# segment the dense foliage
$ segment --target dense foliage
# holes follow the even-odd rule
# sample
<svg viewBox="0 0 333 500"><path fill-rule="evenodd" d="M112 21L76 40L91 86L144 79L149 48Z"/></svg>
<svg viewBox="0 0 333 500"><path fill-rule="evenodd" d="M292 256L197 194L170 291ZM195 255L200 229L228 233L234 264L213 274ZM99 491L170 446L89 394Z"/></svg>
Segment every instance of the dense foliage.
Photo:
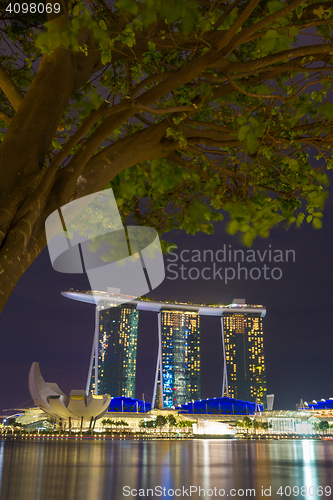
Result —
<svg viewBox="0 0 333 500"><path fill-rule="evenodd" d="M235 235L239 230L248 246L257 235L266 237L273 226L281 222L301 224L305 219L319 229L328 181L325 171L331 167L333 106L330 101L332 82L332 1L274 0L195 1L119 0L115 3L101 0L87 0L68 4L68 11L56 16L51 14L46 24L36 16L29 17L30 28L26 29L21 16L1 10L0 97L0 274L3 305L21 275L45 245L44 221L51 212L72 200L109 186L113 187L123 218L153 226L162 234L177 228L193 234L199 231L212 233L214 221L223 219L223 211L230 214L229 232Z"/></svg>

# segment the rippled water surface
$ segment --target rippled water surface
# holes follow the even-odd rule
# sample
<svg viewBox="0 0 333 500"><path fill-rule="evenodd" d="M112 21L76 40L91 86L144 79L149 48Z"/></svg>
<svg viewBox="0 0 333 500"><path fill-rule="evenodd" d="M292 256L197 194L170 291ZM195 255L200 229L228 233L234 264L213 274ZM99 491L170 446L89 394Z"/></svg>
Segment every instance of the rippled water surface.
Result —
<svg viewBox="0 0 333 500"><path fill-rule="evenodd" d="M297 498L313 499L333 497L330 493L330 486L333 491L333 442L306 440L260 441L206 440L180 441L155 441L43 440L21 441L1 440L0 445L0 500L103 500L133 498L188 498L197 499L220 498L263 498L270 497L274 499Z"/></svg>

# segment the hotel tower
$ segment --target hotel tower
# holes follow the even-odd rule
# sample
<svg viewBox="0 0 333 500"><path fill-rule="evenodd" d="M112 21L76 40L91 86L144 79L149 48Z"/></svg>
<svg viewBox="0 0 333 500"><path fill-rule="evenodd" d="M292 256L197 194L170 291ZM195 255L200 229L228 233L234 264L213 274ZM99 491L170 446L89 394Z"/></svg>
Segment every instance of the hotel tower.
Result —
<svg viewBox="0 0 333 500"><path fill-rule="evenodd" d="M263 404L266 398L266 380L264 350L262 319L262 309L257 309L248 312L244 299L233 299L236 306L232 312L225 312L223 315L223 321L225 345L225 356L227 372L227 380L225 385L228 389L225 393L230 397L247 401L257 401Z"/></svg>
<svg viewBox="0 0 333 500"><path fill-rule="evenodd" d="M87 385L87 393L91 391L97 394L108 393L112 396L120 396L135 397L136 360L139 312L141 310L157 313L157 325L158 349L152 403L152 407L168 408L201 398L201 373L200 344L202 340L200 330L200 315L220 317L221 343L222 347L221 360L223 367L222 388L221 395L252 402L264 403L266 395L266 382L262 319L266 313L265 307L258 305L246 305L244 299L234 299L230 305L211 305L153 301L149 299L137 299L126 296L127 301L124 305L124 297L120 293L102 292L61 292L66 297L76 300L96 304L95 332Z"/></svg>
<svg viewBox="0 0 333 500"><path fill-rule="evenodd" d="M184 402L200 399L200 317L198 313L190 311L161 310L161 317L162 364L163 388L163 407L167 408L181 404Z"/></svg>
<svg viewBox="0 0 333 500"><path fill-rule="evenodd" d="M97 332L94 339L87 385L88 391L97 394L109 394L113 397L135 397L136 367L137 341L139 313L133 305L127 304L116 307L109 308L106 304L101 303L98 307L96 312ZM96 367L96 360L98 357L98 362Z"/></svg>

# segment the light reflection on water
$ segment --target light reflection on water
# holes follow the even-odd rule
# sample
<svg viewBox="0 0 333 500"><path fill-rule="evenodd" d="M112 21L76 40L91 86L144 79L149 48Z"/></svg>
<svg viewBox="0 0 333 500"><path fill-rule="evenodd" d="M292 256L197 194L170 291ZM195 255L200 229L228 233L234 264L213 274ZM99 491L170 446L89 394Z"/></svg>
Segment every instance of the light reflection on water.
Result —
<svg viewBox="0 0 333 500"><path fill-rule="evenodd" d="M223 488L229 494L231 488L237 489L256 488L256 498L263 498L262 489L272 488L272 498L287 498L276 494L279 487L309 486L333 486L333 443L308 440L261 441L206 440L180 441L111 441L61 440L11 441L1 440L0 445L0 500L118 500L131 497L123 496L123 486L145 490L159 486L171 489L194 486L200 486L206 490ZM221 498L196 493L192 493L191 499ZM317 499L317 495L292 495L288 498ZM177 498L168 495L158 498Z"/></svg>

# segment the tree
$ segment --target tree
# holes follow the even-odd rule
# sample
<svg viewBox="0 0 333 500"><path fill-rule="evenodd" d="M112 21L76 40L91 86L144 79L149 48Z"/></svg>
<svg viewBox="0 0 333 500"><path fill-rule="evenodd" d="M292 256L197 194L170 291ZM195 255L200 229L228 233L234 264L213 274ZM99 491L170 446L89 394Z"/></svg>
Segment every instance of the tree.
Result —
<svg viewBox="0 0 333 500"><path fill-rule="evenodd" d="M192 427L192 426L195 422L191 420L179 420L177 424L178 427L183 428Z"/></svg>
<svg viewBox="0 0 333 500"><path fill-rule="evenodd" d="M268 431L270 427L271 429L272 425L273 424L266 422L261 422L261 424L260 425L263 430Z"/></svg>
<svg viewBox="0 0 333 500"><path fill-rule="evenodd" d="M102 420L102 424L103 426L107 426L112 427L114 425L118 425L118 423L112 419L111 419L107 418L109 419L104 419Z"/></svg>
<svg viewBox="0 0 333 500"><path fill-rule="evenodd" d="M257 428L258 430L261 426L261 422L258 421L254 419L252 422L252 428L254 429L254 433L257 434Z"/></svg>
<svg viewBox="0 0 333 500"><path fill-rule="evenodd" d="M248 435L249 429L253 428L252 427L252 423L253 423L251 419L249 417L245 416L244 418L243 416L243 427L246 428L247 433Z"/></svg>
<svg viewBox="0 0 333 500"><path fill-rule="evenodd" d="M238 420L236 424L236 427L240 429L244 428L243 421L239 420Z"/></svg>
<svg viewBox="0 0 333 500"><path fill-rule="evenodd" d="M317 432L319 431L319 422L313 422L312 425L313 429Z"/></svg>
<svg viewBox="0 0 333 500"><path fill-rule="evenodd" d="M155 428L155 420L147 420L149 421L144 420L140 420L139 425L140 428Z"/></svg>
<svg viewBox="0 0 333 500"><path fill-rule="evenodd" d="M122 419L121 420L115 421L115 425L118 426L124 427L125 426L129 426L128 422L127 422Z"/></svg>
<svg viewBox="0 0 333 500"><path fill-rule="evenodd" d="M73 200L108 187L113 188L124 220L154 226L162 235L176 227L193 234L199 231L212 233L214 221L223 219L222 211L230 213L229 232L242 234L248 246L257 235L266 237L273 226L281 222L301 224L304 219L320 228L327 183L325 168L331 168L333 106L329 100L332 83L332 45L331 36L332 2L315 0L222 0L147 1L118 0L115 4L101 0L63 1L60 14L49 13L47 23L32 15L27 31L18 14L6 12L7 2L0 9L2 48L0 59L0 307L1 311L20 277L45 246L44 220L55 210ZM310 152L317 160L309 161Z"/></svg>
<svg viewBox="0 0 333 500"><path fill-rule="evenodd" d="M325 433L326 435L328 428L329 430L329 423L326 421L320 421L319 425L318 426L319 431L321 431Z"/></svg>
<svg viewBox="0 0 333 500"><path fill-rule="evenodd" d="M167 421L170 426L176 426L177 424L176 417L175 419L174 415L171 414L167 416Z"/></svg>
<svg viewBox="0 0 333 500"><path fill-rule="evenodd" d="M155 427L162 427L167 424L168 420L166 419L168 418L163 415L157 415L156 419L155 420Z"/></svg>

